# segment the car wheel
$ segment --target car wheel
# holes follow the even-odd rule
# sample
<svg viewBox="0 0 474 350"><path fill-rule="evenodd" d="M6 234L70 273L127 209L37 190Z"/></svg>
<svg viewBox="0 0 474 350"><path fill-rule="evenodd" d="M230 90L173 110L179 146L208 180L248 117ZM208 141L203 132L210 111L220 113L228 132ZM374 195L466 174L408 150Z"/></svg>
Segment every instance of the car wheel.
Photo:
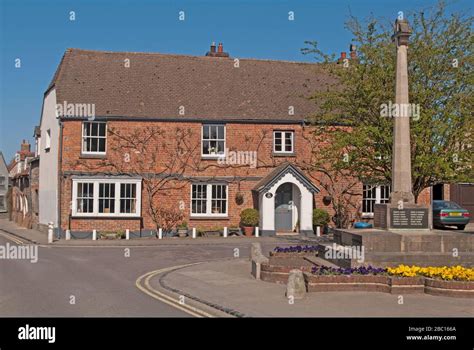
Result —
<svg viewBox="0 0 474 350"><path fill-rule="evenodd" d="M466 225L457 225L457 228L460 230L464 230Z"/></svg>

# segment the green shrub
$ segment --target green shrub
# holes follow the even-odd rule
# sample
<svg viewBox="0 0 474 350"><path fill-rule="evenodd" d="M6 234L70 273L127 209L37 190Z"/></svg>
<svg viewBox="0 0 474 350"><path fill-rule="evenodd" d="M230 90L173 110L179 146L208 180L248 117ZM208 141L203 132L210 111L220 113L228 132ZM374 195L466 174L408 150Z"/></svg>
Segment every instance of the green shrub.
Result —
<svg viewBox="0 0 474 350"><path fill-rule="evenodd" d="M259 214L258 210L251 208L247 208L242 211L240 215L241 221L240 221L242 226L247 226L255 227L258 225L259 221Z"/></svg>
<svg viewBox="0 0 474 350"><path fill-rule="evenodd" d="M188 228L187 223L187 221L184 221L178 225L177 228L180 229L186 229Z"/></svg>
<svg viewBox="0 0 474 350"><path fill-rule="evenodd" d="M321 226L321 227L325 226L329 223L330 219L330 217L328 213L325 210L321 209L314 209L313 212L313 226Z"/></svg>

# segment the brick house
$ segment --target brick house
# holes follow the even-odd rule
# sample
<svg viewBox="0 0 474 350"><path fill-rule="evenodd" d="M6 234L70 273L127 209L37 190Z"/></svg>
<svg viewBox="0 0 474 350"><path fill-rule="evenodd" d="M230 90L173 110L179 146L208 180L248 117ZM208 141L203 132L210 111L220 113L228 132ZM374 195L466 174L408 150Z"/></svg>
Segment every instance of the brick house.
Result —
<svg viewBox="0 0 474 350"><path fill-rule="evenodd" d="M38 196L39 182L39 158L37 154L31 151L31 146L28 141L23 140L19 150L15 155L8 167L11 186L10 189L10 218L18 224L27 228L36 228L38 223L39 215L39 200Z"/></svg>
<svg viewBox="0 0 474 350"><path fill-rule="evenodd" d="M317 111L318 106L307 98L316 90L325 89L333 78L327 75L315 64L280 61L230 58L220 44L218 49L213 45L208 53L203 57L151 53L109 52L67 49L44 97L38 141L41 151L39 200L40 206L39 220L42 225L52 223L62 231L69 229L78 237L89 237L92 230L115 231L128 228L135 234L145 236L168 220L172 211L178 211L190 227L206 228L239 226L241 211L246 208L258 208L260 217L260 232L264 235L293 232L312 235L312 208L322 208L335 215L330 201L333 195L321 175L311 170L311 160L323 140L315 141L306 119ZM338 186L352 183L352 200L355 204L350 211L352 219L359 213L370 217L374 203L388 200L389 186L366 186L354 179L348 177L337 181ZM423 193L422 200L429 200L429 194Z"/></svg>
<svg viewBox="0 0 474 350"><path fill-rule="evenodd" d="M9 171L2 152L0 152L0 213L4 213L7 212L8 208L7 203L7 195L9 187Z"/></svg>

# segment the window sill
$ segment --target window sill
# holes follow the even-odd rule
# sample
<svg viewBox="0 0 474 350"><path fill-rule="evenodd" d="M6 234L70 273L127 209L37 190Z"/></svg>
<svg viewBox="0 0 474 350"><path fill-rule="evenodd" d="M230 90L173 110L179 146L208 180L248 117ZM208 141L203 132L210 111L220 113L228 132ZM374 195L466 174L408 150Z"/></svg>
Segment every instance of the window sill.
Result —
<svg viewBox="0 0 474 350"><path fill-rule="evenodd" d="M201 155L201 159L208 160L216 160L220 158L224 158L226 157L223 153L222 155L216 154L218 155Z"/></svg>
<svg viewBox="0 0 474 350"><path fill-rule="evenodd" d="M190 220L229 220L229 218L226 214L226 216L209 216L203 215L195 216L191 215L190 218Z"/></svg>
<svg viewBox="0 0 474 350"><path fill-rule="evenodd" d="M81 153L80 158L81 159L104 159L106 158L106 154L87 154Z"/></svg>
<svg viewBox="0 0 474 350"><path fill-rule="evenodd" d="M372 213L363 213L361 216L362 219L369 219L374 217L374 214Z"/></svg>
<svg viewBox="0 0 474 350"><path fill-rule="evenodd" d="M273 152L272 155L274 157L296 157L296 154L294 152L290 153L285 153Z"/></svg>
<svg viewBox="0 0 474 350"><path fill-rule="evenodd" d="M112 219L116 219L120 220L123 219L127 220L134 219L140 219L143 217L139 216L114 216L107 216L85 215L76 215L74 214L70 217L73 219L89 219L87 220L94 219L105 219L109 220Z"/></svg>

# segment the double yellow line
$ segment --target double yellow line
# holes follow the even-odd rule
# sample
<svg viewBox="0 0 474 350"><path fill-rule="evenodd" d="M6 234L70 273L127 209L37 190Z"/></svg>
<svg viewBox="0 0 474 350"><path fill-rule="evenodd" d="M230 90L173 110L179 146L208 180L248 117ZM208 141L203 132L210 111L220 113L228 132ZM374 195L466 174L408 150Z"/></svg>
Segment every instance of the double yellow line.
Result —
<svg viewBox="0 0 474 350"><path fill-rule="evenodd" d="M14 236L9 234L4 231L1 231L0 229L0 235L9 240L19 245L23 245L24 243L24 242Z"/></svg>
<svg viewBox="0 0 474 350"><path fill-rule="evenodd" d="M195 317L201 318L206 317L210 318L214 316L204 311L192 306L185 303L185 298L182 303L178 300L156 290L150 284L150 279L159 274L182 268L192 266L200 263L193 263L189 264L165 268L149 272L139 277L136 281L136 287L146 294L162 302L174 307Z"/></svg>

